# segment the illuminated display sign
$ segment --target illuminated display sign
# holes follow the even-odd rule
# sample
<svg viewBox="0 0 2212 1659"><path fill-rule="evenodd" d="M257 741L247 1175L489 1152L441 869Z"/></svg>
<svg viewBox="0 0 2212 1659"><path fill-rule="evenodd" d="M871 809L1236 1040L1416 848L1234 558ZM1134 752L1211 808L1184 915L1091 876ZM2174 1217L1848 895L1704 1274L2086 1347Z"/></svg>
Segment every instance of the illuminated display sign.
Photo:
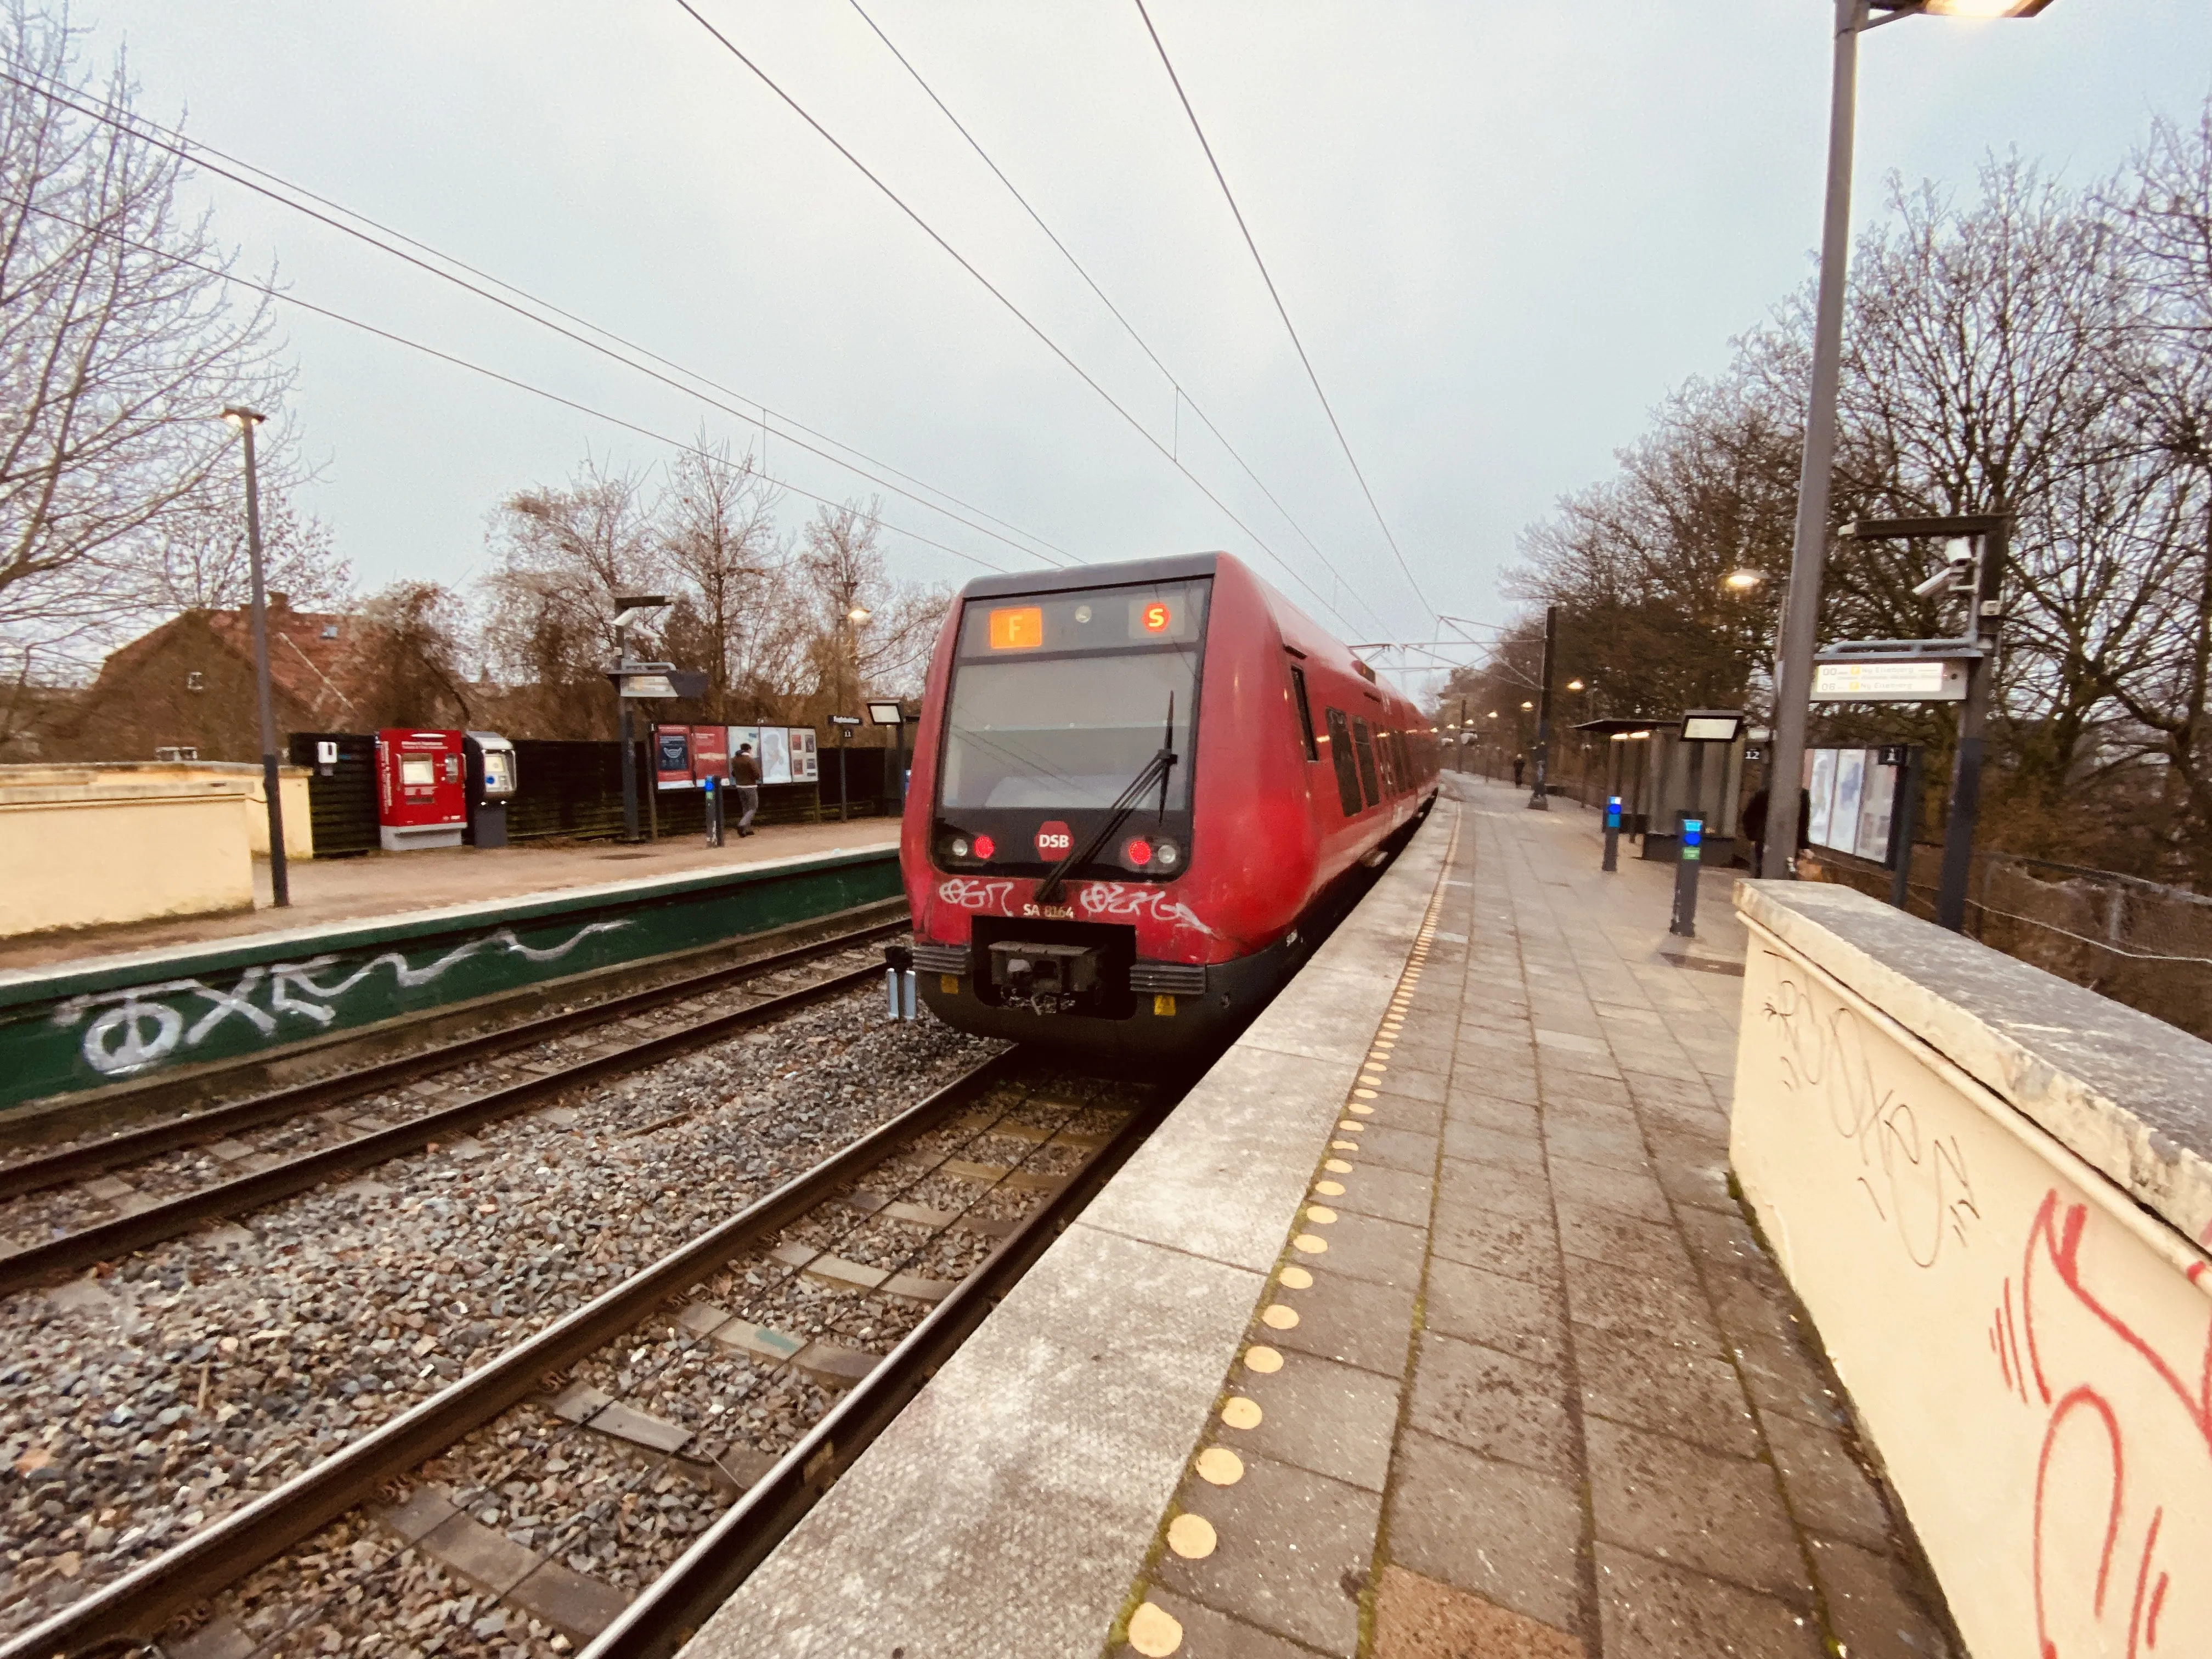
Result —
<svg viewBox="0 0 2212 1659"><path fill-rule="evenodd" d="M1898 701L1963 701L1966 694L1966 661L1958 659L1923 658L1905 659L1828 661L1817 663L1811 696L1814 701L1878 702Z"/></svg>
<svg viewBox="0 0 2212 1659"><path fill-rule="evenodd" d="M990 648L995 651L1034 649L1042 647L1044 638L1042 608L1035 605L993 609L988 615L988 635Z"/></svg>

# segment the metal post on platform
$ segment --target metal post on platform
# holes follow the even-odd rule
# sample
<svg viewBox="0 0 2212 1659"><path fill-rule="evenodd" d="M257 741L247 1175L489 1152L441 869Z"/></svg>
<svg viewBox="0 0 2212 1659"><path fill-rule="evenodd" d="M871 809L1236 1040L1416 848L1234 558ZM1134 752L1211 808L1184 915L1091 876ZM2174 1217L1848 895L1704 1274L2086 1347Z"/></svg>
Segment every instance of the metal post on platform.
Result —
<svg viewBox="0 0 2212 1659"><path fill-rule="evenodd" d="M1982 655L1968 663L1966 696L1961 708L1936 917L1939 925L1955 933L1965 930L1966 894L1977 820L1986 719L1996 670L2003 578L2008 548L2008 518L2000 502L1996 526L1976 540L1977 562L1967 634L1982 646Z"/></svg>
<svg viewBox="0 0 2212 1659"><path fill-rule="evenodd" d="M717 780L711 775L702 781L704 793L706 846L717 848L723 845L724 827L720 791L717 787Z"/></svg>
<svg viewBox="0 0 2212 1659"><path fill-rule="evenodd" d="M1622 798L1617 793L1607 795L1605 817L1603 859L1601 869L1608 872L1618 871L1618 842L1621 823Z"/></svg>
<svg viewBox="0 0 2212 1659"><path fill-rule="evenodd" d="M289 907L289 872L283 825L280 771L276 749L267 622L264 558L258 511L255 429L266 417L250 409L234 405L224 410L223 419L239 431L242 436L250 574L252 635L254 650L258 709L270 851L273 906Z"/></svg>
<svg viewBox="0 0 2212 1659"><path fill-rule="evenodd" d="M1705 742L1693 740L1686 744L1688 749L1687 806L1678 813L1677 864L1670 933L1687 938L1695 936L1695 921L1702 858L1702 832L1705 822L1701 804Z"/></svg>
<svg viewBox="0 0 2212 1659"><path fill-rule="evenodd" d="M1905 744L1896 769L1898 775L1893 793L1889 853L1893 871L1891 904L1900 910L1909 910L1911 868L1922 782L1922 747L1917 744Z"/></svg>
<svg viewBox="0 0 2212 1659"><path fill-rule="evenodd" d="M1537 713L1537 727L1534 757L1534 781L1532 796L1527 805L1532 810L1548 810L1547 776L1550 744L1553 677L1557 626L1557 606L1547 606Z"/></svg>

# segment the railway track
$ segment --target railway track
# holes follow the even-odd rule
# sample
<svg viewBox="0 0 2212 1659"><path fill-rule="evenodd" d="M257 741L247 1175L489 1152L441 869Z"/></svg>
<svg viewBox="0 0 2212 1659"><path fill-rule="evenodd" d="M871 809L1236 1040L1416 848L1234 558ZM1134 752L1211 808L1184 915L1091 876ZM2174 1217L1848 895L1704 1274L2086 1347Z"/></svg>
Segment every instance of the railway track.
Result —
<svg viewBox="0 0 2212 1659"><path fill-rule="evenodd" d="M851 955L899 930L883 923L370 1065L0 1166L0 1295L46 1282L240 1213L538 1105L574 1087L638 1068L871 981L881 971L871 958L753 997L750 988ZM446 1097L432 1109L389 1121L404 1092ZM148 1165L155 1179L133 1185L114 1173ZM343 1110L343 1103L389 1096L376 1111ZM275 1127L274 1144L258 1147L238 1137ZM37 1206L25 1201L69 1186L76 1189L58 1201ZM727 1002L733 994L750 1000L701 1013L684 1004ZM460 1088L441 1087L436 1078L469 1072ZM146 1188L183 1176L183 1189L164 1193ZM212 1166L216 1180L197 1180L194 1167ZM114 1212L88 1222L82 1218L94 1209Z"/></svg>
<svg viewBox="0 0 2212 1659"><path fill-rule="evenodd" d="M880 1127L297 1475L0 1647L0 1659L155 1650L170 1656L401 1652L644 1655L670 1652L798 1520L1135 1146L1170 1101L1153 1087L1072 1079L1012 1051L994 1054Z"/></svg>

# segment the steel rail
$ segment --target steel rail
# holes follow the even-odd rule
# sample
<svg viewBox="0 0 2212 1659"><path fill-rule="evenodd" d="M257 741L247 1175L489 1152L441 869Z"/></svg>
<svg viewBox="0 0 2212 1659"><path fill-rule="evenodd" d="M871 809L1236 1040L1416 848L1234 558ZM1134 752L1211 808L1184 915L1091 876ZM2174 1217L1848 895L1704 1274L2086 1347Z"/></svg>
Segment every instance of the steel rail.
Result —
<svg viewBox="0 0 2212 1659"><path fill-rule="evenodd" d="M309 1081L0 1168L0 1201L91 1176L118 1165L211 1139L406 1082L425 1074L634 1015L641 1011L708 992L737 980L771 972L906 929L903 919L862 927L824 939L493 1030L317 1080Z"/></svg>
<svg viewBox="0 0 2212 1659"><path fill-rule="evenodd" d="M1010 1236L733 1505L586 1649L580 1659L659 1659L676 1651L801 1520L984 1319L1172 1108L1169 1099L1142 1107L1073 1179Z"/></svg>
<svg viewBox="0 0 2212 1659"><path fill-rule="evenodd" d="M638 1068L832 994L877 981L881 968L872 963L724 1014L455 1103L398 1124L310 1152L264 1169L0 1257L0 1295L12 1292L181 1235L202 1221L251 1211L344 1173L380 1164L436 1140L521 1111L577 1086Z"/></svg>
<svg viewBox="0 0 2212 1659"><path fill-rule="evenodd" d="M701 1281L751 1244L794 1221L1016 1068L1020 1050L1008 1049L989 1058L881 1127L411 1409L181 1543L0 1647L0 1659L63 1659L150 1642L174 1614L237 1581L538 1389L546 1376L571 1368L653 1313L667 1298Z"/></svg>

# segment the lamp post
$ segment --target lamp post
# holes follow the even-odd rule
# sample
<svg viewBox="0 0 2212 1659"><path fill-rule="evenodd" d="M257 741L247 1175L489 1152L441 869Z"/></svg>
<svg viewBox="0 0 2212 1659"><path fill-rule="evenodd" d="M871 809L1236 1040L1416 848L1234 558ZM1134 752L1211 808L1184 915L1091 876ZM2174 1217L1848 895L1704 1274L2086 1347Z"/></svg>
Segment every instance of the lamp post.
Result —
<svg viewBox="0 0 2212 1659"><path fill-rule="evenodd" d="M1793 874L1800 804L1796 781L1802 775L1827 535L1847 268L1858 35L1870 29L1916 14L1989 19L2034 16L2051 0L1835 0L1830 134L1812 377L1789 583L1777 647L1772 757L1769 772L1769 827L1760 876L1778 879Z"/></svg>
<svg viewBox="0 0 2212 1659"><path fill-rule="evenodd" d="M1557 606L1547 606L1537 707L1536 735L1533 757L1533 792L1528 805L1531 810L1548 810L1547 774L1551 735L1552 692L1557 631Z"/></svg>
<svg viewBox="0 0 2212 1659"><path fill-rule="evenodd" d="M258 708L270 860L272 900L276 908L289 907L289 873L284 842L268 638L264 561L258 514L255 431L266 416L249 408L234 405L224 408L222 419L240 432L242 440L250 574L252 634L254 652Z"/></svg>

